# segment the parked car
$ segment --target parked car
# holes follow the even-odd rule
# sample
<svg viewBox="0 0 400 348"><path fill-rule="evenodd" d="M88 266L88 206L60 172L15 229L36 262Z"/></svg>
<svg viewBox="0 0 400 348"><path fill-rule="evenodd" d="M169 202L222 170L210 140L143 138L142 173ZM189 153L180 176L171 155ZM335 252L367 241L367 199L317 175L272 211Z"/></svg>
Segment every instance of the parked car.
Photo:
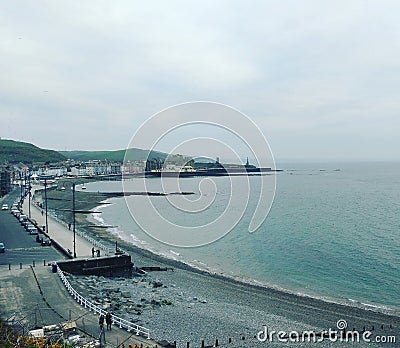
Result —
<svg viewBox="0 0 400 348"><path fill-rule="evenodd" d="M14 213L13 214L14 216L19 219L19 217L21 214L22 213L18 210Z"/></svg>
<svg viewBox="0 0 400 348"><path fill-rule="evenodd" d="M25 215L20 215L19 217L19 221L22 225L23 223L23 222L27 220L29 218Z"/></svg>
<svg viewBox="0 0 400 348"><path fill-rule="evenodd" d="M31 228L32 230L32 228L36 228L34 225L28 222L28 223L25 224L24 227L27 231Z"/></svg>
<svg viewBox="0 0 400 348"><path fill-rule="evenodd" d="M5 253L5 247L4 243L0 242L0 253Z"/></svg>
<svg viewBox="0 0 400 348"><path fill-rule="evenodd" d="M27 219L25 220L21 223L22 227L23 225L26 229L28 225L31 225L36 226L36 221L33 219Z"/></svg>
<svg viewBox="0 0 400 348"><path fill-rule="evenodd" d="M45 237L42 239L41 245L44 246L51 246L51 240L49 238Z"/></svg>
<svg viewBox="0 0 400 348"><path fill-rule="evenodd" d="M2 206L2 210L8 210L9 208L7 204L3 204Z"/></svg>
<svg viewBox="0 0 400 348"><path fill-rule="evenodd" d="M30 234L31 235L35 235L39 233L36 227L32 225L33 226L30 226L27 230Z"/></svg>
<svg viewBox="0 0 400 348"><path fill-rule="evenodd" d="M40 234L36 235L36 242L42 244L43 239L44 237L43 235L39 233Z"/></svg>

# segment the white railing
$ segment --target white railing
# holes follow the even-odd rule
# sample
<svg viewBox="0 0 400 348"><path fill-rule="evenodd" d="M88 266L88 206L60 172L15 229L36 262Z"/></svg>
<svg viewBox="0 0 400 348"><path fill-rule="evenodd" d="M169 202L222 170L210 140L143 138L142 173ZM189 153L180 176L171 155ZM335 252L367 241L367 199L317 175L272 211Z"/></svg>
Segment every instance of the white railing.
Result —
<svg viewBox="0 0 400 348"><path fill-rule="evenodd" d="M106 255L113 255L114 253L114 249L109 247L105 245L99 241L91 237L86 233L76 228L76 234L85 239L94 246L98 248L103 250L105 256ZM49 212L49 216L67 229L68 227L67 223L60 219L50 210ZM35 190L33 194L31 199L31 206L35 207L38 211L42 210L35 204L36 200L33 199L34 193L39 190L37 189ZM122 252L126 254L128 254L126 251L119 247L117 248Z"/></svg>
<svg viewBox="0 0 400 348"><path fill-rule="evenodd" d="M113 250L110 248L109 248L102 243L89 236L85 233L81 231L76 229L76 233L80 236L85 239L90 243L98 248L102 249L105 253L107 255L111 255L113 254Z"/></svg>
<svg viewBox="0 0 400 348"><path fill-rule="evenodd" d="M114 249L106 246L106 245L99 241L91 237L86 233L76 228L75 230L77 235L78 235L84 239L85 239L94 246L104 251L104 255L113 255L114 253ZM55 216L50 210L49 215L60 224L68 228L66 223L62 220L56 216ZM126 254L127 254L127 252L119 247L118 246L119 250L120 250Z"/></svg>
<svg viewBox="0 0 400 348"><path fill-rule="evenodd" d="M105 316L107 312L86 299L77 292L71 285L58 265L57 266L57 272L70 295L82 306L93 312L98 314L102 314ZM114 315L112 315L113 324L130 332L132 331L136 333L137 336L142 335L150 339L150 331L149 329L130 322L124 319Z"/></svg>
<svg viewBox="0 0 400 348"><path fill-rule="evenodd" d="M112 255L113 253L112 249L107 247L102 243L92 238L85 233L77 229L75 229L76 234L85 239L93 245L100 249L102 249L105 253L105 255ZM49 214L52 218L60 224L68 228L66 223L55 215L50 211Z"/></svg>

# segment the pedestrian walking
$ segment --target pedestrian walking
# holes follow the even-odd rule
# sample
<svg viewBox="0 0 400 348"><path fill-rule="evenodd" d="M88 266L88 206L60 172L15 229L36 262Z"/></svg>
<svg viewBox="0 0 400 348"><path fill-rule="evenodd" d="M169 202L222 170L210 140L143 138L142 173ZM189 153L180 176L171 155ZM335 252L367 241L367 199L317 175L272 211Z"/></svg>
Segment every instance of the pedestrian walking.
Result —
<svg viewBox="0 0 400 348"><path fill-rule="evenodd" d="M100 343L100 347L106 347L106 340L104 328L104 316L102 313L99 318L100 333L99 338Z"/></svg>
<svg viewBox="0 0 400 348"><path fill-rule="evenodd" d="M104 325L104 316L102 313L99 318L99 322L100 330L102 330Z"/></svg>
<svg viewBox="0 0 400 348"><path fill-rule="evenodd" d="M93 246L91 252L92 250L92 257L96 256L95 255L95 249Z"/></svg>
<svg viewBox="0 0 400 348"><path fill-rule="evenodd" d="M107 312L105 319L107 328L107 330L110 330L111 331L112 320L112 316L110 312Z"/></svg>

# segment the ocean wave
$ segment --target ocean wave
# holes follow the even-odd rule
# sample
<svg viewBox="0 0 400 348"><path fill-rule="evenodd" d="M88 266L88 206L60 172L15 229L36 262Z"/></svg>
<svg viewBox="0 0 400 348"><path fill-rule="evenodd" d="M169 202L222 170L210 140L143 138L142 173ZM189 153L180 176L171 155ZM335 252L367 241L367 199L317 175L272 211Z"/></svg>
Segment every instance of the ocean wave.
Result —
<svg viewBox="0 0 400 348"><path fill-rule="evenodd" d="M106 226L106 223L101 214L97 213L94 213L90 214L90 217L101 226ZM109 207L112 203L108 201L110 200L106 200L101 202L102 203L107 203L105 204L99 205L92 209L92 211L97 212L99 212L106 207Z"/></svg>
<svg viewBox="0 0 400 348"><path fill-rule="evenodd" d="M171 253L177 256L180 256L180 253L176 252L172 250L169 250Z"/></svg>
<svg viewBox="0 0 400 348"><path fill-rule="evenodd" d="M367 303L361 302L361 305L366 306L364 307L370 308L377 309L381 311L381 310L388 311L386 312L391 313L396 310L392 308L384 305L380 305Z"/></svg>

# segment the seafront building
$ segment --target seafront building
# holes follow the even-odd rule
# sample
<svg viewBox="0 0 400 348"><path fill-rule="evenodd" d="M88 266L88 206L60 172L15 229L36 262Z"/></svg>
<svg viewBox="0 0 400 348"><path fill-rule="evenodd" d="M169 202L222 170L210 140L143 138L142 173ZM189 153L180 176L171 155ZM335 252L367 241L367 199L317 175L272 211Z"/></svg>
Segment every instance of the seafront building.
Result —
<svg viewBox="0 0 400 348"><path fill-rule="evenodd" d="M2 197L11 191L12 187L12 170L10 166L1 166L0 169L0 197Z"/></svg>
<svg viewBox="0 0 400 348"><path fill-rule="evenodd" d="M145 162L144 160L142 161L128 161L124 162L121 166L121 170L122 174L133 174L143 172L145 167Z"/></svg>
<svg viewBox="0 0 400 348"><path fill-rule="evenodd" d="M65 167L53 167L55 168L49 167L42 167L35 170L34 171L33 169L32 174L39 177L42 176L48 176L61 177L66 175L67 173L67 168Z"/></svg>
<svg viewBox="0 0 400 348"><path fill-rule="evenodd" d="M68 161L57 166L51 165L31 168L30 173L33 178L38 179L46 177L58 178L65 177L90 177L110 175L133 174L140 173L144 171L146 163L145 161L130 161L121 163L119 162L97 161L78 162L74 161Z"/></svg>
<svg viewBox="0 0 400 348"><path fill-rule="evenodd" d="M166 158L160 157L141 160L128 160L123 162L103 160L77 161L69 159L63 162L42 164L29 167L22 163L14 165L16 175L15 180L27 179L38 180L53 180L61 178L84 178L82 177L90 178L106 176L115 176L140 174L148 172L174 172L172 173L192 171L203 169L210 169L210 167L222 167L218 160L214 163L198 163L206 167L195 166L195 161L188 157L180 155L171 155ZM240 163L239 165L224 165L224 167L232 169L237 168L244 168ZM247 161L245 168L248 169L255 166L250 166Z"/></svg>

